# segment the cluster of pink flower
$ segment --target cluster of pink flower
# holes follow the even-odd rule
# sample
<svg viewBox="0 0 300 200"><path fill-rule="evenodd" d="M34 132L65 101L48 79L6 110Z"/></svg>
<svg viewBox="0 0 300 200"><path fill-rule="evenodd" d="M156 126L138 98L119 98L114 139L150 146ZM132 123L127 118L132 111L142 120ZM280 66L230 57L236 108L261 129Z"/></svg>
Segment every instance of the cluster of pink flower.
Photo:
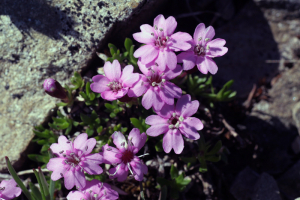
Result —
<svg viewBox="0 0 300 200"><path fill-rule="evenodd" d="M80 134L74 141L70 141L64 136L60 136L57 143L51 145L51 149L57 157L50 159L47 168L52 171L51 180L57 180L64 177L65 187L70 190L75 186L80 190L70 192L67 199L118 199L118 193L107 184L96 180L86 181L84 173L94 175L103 173L100 164L105 163L114 166L109 170L110 178L115 178L119 181L123 181L127 178L129 171L136 180L142 181L143 177L148 171L147 167L136 153L144 146L148 135L153 137L163 134L163 149L167 154L173 149L176 154L180 154L184 148L184 141L182 135L192 140L197 140L201 137L198 132L204 127L200 119L191 116L197 112L200 102L196 100L192 101L190 95L182 95L182 89L169 81L181 74L183 70L190 70L196 66L204 74L210 73L215 74L218 69L212 58L224 55L228 50L223 39L213 39L215 32L212 26L207 27L202 23L197 26L193 38L187 33L180 32L174 33L177 23L173 16L165 19L163 15L158 15L154 20L154 26L144 25L140 26L141 32L133 34L134 40L146 44L135 51L134 55L138 60L138 65L142 74L133 73L134 69L133 65L127 65L121 71L121 64L116 60L104 63L104 75L97 75L92 78L93 82L90 86L92 91L100 93L102 98L111 101L123 98L136 98L142 96L142 104L145 109L153 108L157 115L148 116L145 121L150 127L146 132L141 134L137 128L132 129L127 140L121 132L116 132L111 136L116 147L112 147L107 144L103 146L101 153L90 154L97 143L93 137L89 139L86 133ZM177 51L184 51L176 56ZM174 98L178 99L175 106ZM183 63L181 67L178 63ZM49 94L53 91L49 89Z"/></svg>

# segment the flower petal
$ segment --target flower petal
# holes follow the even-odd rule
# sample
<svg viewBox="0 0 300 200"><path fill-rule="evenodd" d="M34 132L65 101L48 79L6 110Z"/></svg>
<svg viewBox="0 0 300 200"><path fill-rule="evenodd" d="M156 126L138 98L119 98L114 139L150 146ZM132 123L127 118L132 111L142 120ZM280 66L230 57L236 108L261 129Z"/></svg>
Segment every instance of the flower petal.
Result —
<svg viewBox="0 0 300 200"><path fill-rule="evenodd" d="M172 35L175 30L177 26L177 22L175 18L172 16L168 17L165 21L164 32L165 36L169 36Z"/></svg>
<svg viewBox="0 0 300 200"><path fill-rule="evenodd" d="M88 136L86 133L81 133L83 134L79 134L75 139L73 144L76 149L84 150L86 145L85 146ZM94 146L93 147L94 149Z"/></svg>
<svg viewBox="0 0 300 200"><path fill-rule="evenodd" d="M103 155L99 153L93 153L95 154L90 154L86 156L85 157L86 160L91 161L96 164L102 164L104 161Z"/></svg>
<svg viewBox="0 0 300 200"><path fill-rule="evenodd" d="M84 169L84 171L91 175L97 175L102 173L103 171L103 170L99 165L95 163L91 160L86 160L82 166Z"/></svg>
<svg viewBox="0 0 300 200"><path fill-rule="evenodd" d="M73 171L71 170L67 171L66 172L64 175L64 184L66 188L66 189L70 190L74 187L75 183L75 176Z"/></svg>
<svg viewBox="0 0 300 200"><path fill-rule="evenodd" d="M155 61L158 65L158 69L161 71L165 71L166 69L167 64L166 61L165 57L166 57L164 52L159 52L157 59Z"/></svg>
<svg viewBox="0 0 300 200"><path fill-rule="evenodd" d="M133 128L129 134L128 139L129 140L131 140L133 144L138 150L137 149L136 154L145 144L147 137L145 133L140 134L140 132L138 128Z"/></svg>
<svg viewBox="0 0 300 200"><path fill-rule="evenodd" d="M142 95L148 90L149 86L147 87L148 86L144 84L145 82L141 79L145 76L144 75L140 75L141 78L140 79L133 87L128 90L128 96L131 97L138 97Z"/></svg>
<svg viewBox="0 0 300 200"><path fill-rule="evenodd" d="M113 142L116 146L119 150L120 149L124 148L124 146L127 146L127 142L126 139L123 134L119 131L115 131L112 135Z"/></svg>
<svg viewBox="0 0 300 200"><path fill-rule="evenodd" d="M90 87L92 91L97 93L101 93L110 89L107 85L109 84L109 79L106 77L102 75L97 75L92 78L93 82L94 81L90 86Z"/></svg>
<svg viewBox="0 0 300 200"><path fill-rule="evenodd" d="M215 31L213 27L211 26L210 26L206 28L204 39L209 38L211 41L215 35Z"/></svg>
<svg viewBox="0 0 300 200"><path fill-rule="evenodd" d="M183 118L189 117L195 114L197 111L199 107L199 101L195 100L193 101L192 101L182 110L181 115L181 116L185 117Z"/></svg>
<svg viewBox="0 0 300 200"><path fill-rule="evenodd" d="M169 128L167 123L165 124L161 124L153 125L149 128L146 131L147 135L154 137L155 137L164 133L168 132Z"/></svg>
<svg viewBox="0 0 300 200"><path fill-rule="evenodd" d="M134 53L134 57L139 58L139 57L141 58L141 62L144 64L146 64L152 61L158 56L159 50L158 50L154 47L151 45L145 45L137 49Z"/></svg>
<svg viewBox="0 0 300 200"><path fill-rule="evenodd" d="M163 124L167 124L167 119L160 117L162 116L156 115L151 115L149 116L145 119L145 123L149 125L154 125Z"/></svg>
<svg viewBox="0 0 300 200"><path fill-rule="evenodd" d="M211 74L216 74L218 70L218 68L215 62L210 58L206 56L204 61L203 64Z"/></svg>
<svg viewBox="0 0 300 200"><path fill-rule="evenodd" d="M193 117L189 117L183 122L182 122L179 128L179 129L185 137L186 137L193 140L198 140L200 137L199 132L198 134L197 130L201 130L203 128L203 124L202 123L199 119Z"/></svg>
<svg viewBox="0 0 300 200"><path fill-rule="evenodd" d="M177 59L179 63L183 63L183 70L189 70L193 68L196 64L196 62L197 56L195 56L193 51L187 51L189 52L184 52L180 53L177 57Z"/></svg>
<svg viewBox="0 0 300 200"><path fill-rule="evenodd" d="M205 30L206 32L205 28L205 24L203 23L199 23L201 24L198 24L196 28L193 36L195 44L198 44L199 42L199 38L201 38L201 40L205 40Z"/></svg>
<svg viewBox="0 0 300 200"><path fill-rule="evenodd" d="M176 54L172 51L164 51L165 61L169 69L172 70L176 68L177 64L177 58ZM160 53L162 53L161 51Z"/></svg>
<svg viewBox="0 0 300 200"><path fill-rule="evenodd" d="M226 41L223 39L218 38L216 39L215 39L207 43L207 46L209 46L209 51L207 55L211 57L217 57L222 56L228 52L228 48L226 47L222 47L225 45Z"/></svg>
<svg viewBox="0 0 300 200"><path fill-rule="evenodd" d="M188 50L192 47L191 45L192 41L192 37L187 33L183 32L177 32L171 36L171 41L172 43L169 48L172 50L177 51L184 51Z"/></svg>
<svg viewBox="0 0 300 200"><path fill-rule="evenodd" d="M164 104L164 106L160 109L162 110L157 111L156 109L155 111L159 116L163 118L168 119L173 115L171 114L175 112L174 105L172 105Z"/></svg>
<svg viewBox="0 0 300 200"><path fill-rule="evenodd" d="M173 105L174 103L174 98L180 98L182 93L182 92L181 88L177 86L173 83L169 82L166 82L164 86L161 89L160 97L164 100L164 102L170 105Z"/></svg>
<svg viewBox="0 0 300 200"><path fill-rule="evenodd" d="M163 15L161 14L159 15L154 19L154 23L153 23L155 28L156 25L159 31L160 28L164 29L165 25L165 19Z"/></svg>
<svg viewBox="0 0 300 200"><path fill-rule="evenodd" d="M121 161L117 156L116 158L116 154L120 153L118 149L117 149L113 147L107 145L109 144L107 144L102 147L103 151L103 159L104 163L109 164L117 164L121 162Z"/></svg>
<svg viewBox="0 0 300 200"><path fill-rule="evenodd" d="M175 153L178 154L182 153L182 152L184 148L184 141L181 133L178 129L174 129L173 132L172 142L173 148Z"/></svg>
<svg viewBox="0 0 300 200"><path fill-rule="evenodd" d="M85 196L82 192L78 191L70 191L66 198L68 199L66 200L81 200L85 198Z"/></svg>
<svg viewBox="0 0 300 200"><path fill-rule="evenodd" d="M175 69L171 70L167 69L164 73L165 73L164 77L166 80L170 80L175 78L181 74L182 72L182 67L180 65L176 65Z"/></svg>
<svg viewBox="0 0 300 200"><path fill-rule="evenodd" d="M51 179L55 181L63 177L60 175L63 174L67 171L66 170L65 163L64 162L65 158L62 158L59 157L55 158L51 158L48 163L47 165L47 169L50 171L54 171L53 172L51 175Z"/></svg>
<svg viewBox="0 0 300 200"><path fill-rule="evenodd" d="M164 135L163 140L163 148L166 153L169 153L171 150L173 146L172 142L173 142L172 136L173 134L171 129Z"/></svg>
<svg viewBox="0 0 300 200"><path fill-rule="evenodd" d="M191 96L187 94L187 95L180 96L182 97L178 99L175 109L177 113L177 115L181 116L183 112L187 109L188 105L191 101Z"/></svg>
<svg viewBox="0 0 300 200"><path fill-rule="evenodd" d="M140 30L144 33L149 33L150 34L154 32L154 28L148 24L144 24L140 26Z"/></svg>
<svg viewBox="0 0 300 200"><path fill-rule="evenodd" d="M148 44L150 43L154 43L155 41L154 35L153 37L151 34L152 33L144 32L137 32L139 33L134 33L133 36L134 39L140 43Z"/></svg>
<svg viewBox="0 0 300 200"><path fill-rule="evenodd" d="M131 65L127 65L123 70L122 77L121 75L121 80L123 83L123 87L131 87L138 81L140 77L138 73L133 73L133 66Z"/></svg>
<svg viewBox="0 0 300 200"><path fill-rule="evenodd" d="M152 107L154 101L155 95L152 89L151 88L147 90L142 99L142 104L144 108L148 110L149 109Z"/></svg>
<svg viewBox="0 0 300 200"><path fill-rule="evenodd" d="M128 88L123 88L117 92L110 91L106 91L102 93L101 92L101 97L104 99L111 101L115 100L122 97L126 95L128 91Z"/></svg>
<svg viewBox="0 0 300 200"><path fill-rule="evenodd" d="M1 198L6 199L12 199L16 197L20 196L21 192L22 192L21 188L15 186L17 185L17 184L14 179L9 179L11 180L3 180L1 183L1 188L5 188L5 189L1 191Z"/></svg>
<svg viewBox="0 0 300 200"><path fill-rule="evenodd" d="M121 182L125 181L128 175L128 171L127 171L123 169L122 170L121 164L119 165L118 166L110 169L109 172L110 174L114 174L115 172L117 173L115 175L111 176L110 175L110 179L117 178L118 181ZM118 168L118 171L116 172L116 169ZM117 167L119 166L121 167Z"/></svg>
<svg viewBox="0 0 300 200"><path fill-rule="evenodd" d="M50 148L54 154L56 154L58 157L60 154L60 152L70 150L72 150L72 145L71 145L69 140L64 136L60 136L58 139L58 143L53 143L50 147Z"/></svg>
<svg viewBox="0 0 300 200"><path fill-rule="evenodd" d="M104 67L103 67L106 77L111 81L118 81L120 79L121 73L121 68L120 64L118 60L114 60L112 64L109 61L105 63Z"/></svg>
<svg viewBox="0 0 300 200"><path fill-rule="evenodd" d="M86 181L85 176L83 171L79 170L75 170L74 173L74 179L76 187L78 187L80 189L84 188L86 184Z"/></svg>
<svg viewBox="0 0 300 200"><path fill-rule="evenodd" d="M204 74L207 74L208 72L206 65L204 63L205 58L201 56L198 56L196 62L197 67L200 72Z"/></svg>
<svg viewBox="0 0 300 200"><path fill-rule="evenodd" d="M132 172L133 170L134 178L138 181L142 181L144 176L144 172L148 171L148 169L146 165L141 163L142 162L136 162L132 161L130 164L131 166Z"/></svg>

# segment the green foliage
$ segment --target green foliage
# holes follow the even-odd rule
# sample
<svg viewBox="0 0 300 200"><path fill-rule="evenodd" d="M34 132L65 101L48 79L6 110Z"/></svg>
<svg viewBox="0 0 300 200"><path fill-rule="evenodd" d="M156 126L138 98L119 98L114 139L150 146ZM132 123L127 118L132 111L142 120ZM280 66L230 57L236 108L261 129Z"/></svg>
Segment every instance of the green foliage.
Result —
<svg viewBox="0 0 300 200"><path fill-rule="evenodd" d="M125 62L132 65L137 68L138 67L137 63L138 59L133 56L134 50L134 46L131 39L127 38L126 38L124 43L125 49L123 49L123 53L114 45L110 43L109 42L108 46L110 50L110 53L112 57L108 57L106 61L114 62L113 61L113 60L117 59L120 63L124 63Z"/></svg>
<svg viewBox="0 0 300 200"><path fill-rule="evenodd" d="M198 159L200 163L200 166L199 171L202 172L206 172L207 170L207 166L206 161L212 162L216 162L220 161L221 157L220 151L222 147L222 143L223 142L219 141L212 147L211 146L209 143L206 143L203 136L202 135L198 141L199 150Z"/></svg>
<svg viewBox="0 0 300 200"><path fill-rule="evenodd" d="M104 104L106 108L105 112L110 113L110 117L113 118L115 118L120 111L121 113L124 109L121 107L119 105L117 101L112 101L112 103L111 104L107 103Z"/></svg>
<svg viewBox="0 0 300 200"><path fill-rule="evenodd" d="M90 82L87 82L86 85L85 92L82 91L78 93L83 97L83 98L86 105L88 106L92 105L94 106L98 106L98 98L102 95L99 93L95 93L91 90L90 86Z"/></svg>
<svg viewBox="0 0 300 200"><path fill-rule="evenodd" d="M185 175L183 173L179 175L178 169L173 165L172 164L170 173L171 177L172 180L168 180L160 177L157 177L157 181L159 185L158 188L164 189L163 188L163 186L168 186L172 192L170 194L172 199L178 199L179 197L179 192L182 192L191 181L192 180L188 177L185 177Z"/></svg>
<svg viewBox="0 0 300 200"><path fill-rule="evenodd" d="M65 130L65 135L68 135L72 129L74 122L73 120L66 116L62 115L60 111L57 111L57 117L52 117L53 123L48 123L49 127L55 130ZM52 143L56 141L56 140L52 142ZM76 126L76 123L75 124Z"/></svg>
<svg viewBox="0 0 300 200"><path fill-rule="evenodd" d="M145 123L145 119L142 119L140 116L139 119L135 118L130 118L130 120L134 127L138 128L139 129L141 133L146 132L146 131L150 126Z"/></svg>
<svg viewBox="0 0 300 200"><path fill-rule="evenodd" d="M81 123L78 123L83 126L88 126L87 130L86 128L86 134L87 132L88 136L92 136L93 135L95 130L99 133L103 130L103 128L100 123L101 121L100 119L94 110L93 110L91 114L91 115L80 114L80 117L82 121Z"/></svg>
<svg viewBox="0 0 300 200"><path fill-rule="evenodd" d="M195 76L189 75L187 85L188 83L188 88L190 93L196 96L201 96L206 98L213 102L220 102L229 101L235 98L236 94L236 92L229 89L232 85L235 81L231 80L224 84L224 85L220 90L220 91L216 93L214 88L212 84L212 76L208 77L210 78L205 77L201 78L199 76Z"/></svg>

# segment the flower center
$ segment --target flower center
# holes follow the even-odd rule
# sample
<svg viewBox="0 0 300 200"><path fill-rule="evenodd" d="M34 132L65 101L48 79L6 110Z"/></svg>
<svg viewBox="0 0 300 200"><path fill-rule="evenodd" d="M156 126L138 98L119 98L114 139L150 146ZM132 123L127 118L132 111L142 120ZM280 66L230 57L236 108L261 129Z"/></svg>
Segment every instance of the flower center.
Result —
<svg viewBox="0 0 300 200"><path fill-rule="evenodd" d="M166 80L161 77L165 74L163 73L159 74L159 71L158 70L154 71L153 69L150 69L151 73L151 75L147 77L150 83L153 87L158 86L163 86Z"/></svg>
<svg viewBox="0 0 300 200"><path fill-rule="evenodd" d="M131 162L131 161L134 157L134 156L133 152L127 149L128 150L125 150L122 154L121 160L125 163L123 164L126 164L130 162Z"/></svg>
<svg viewBox="0 0 300 200"><path fill-rule="evenodd" d="M174 112L172 115L172 116L168 121L169 125L169 129L178 129L179 127L179 126L184 119L182 116L176 116L178 115Z"/></svg>
<svg viewBox="0 0 300 200"><path fill-rule="evenodd" d="M88 190L85 194L85 198L82 200L101 200L103 196L103 195L100 196L91 190L89 192Z"/></svg>
<svg viewBox="0 0 300 200"><path fill-rule="evenodd" d="M73 166L71 167L76 167L80 162L81 161L80 157L76 154L72 152L72 154L71 152L68 156L68 154L64 154L65 159L66 158L64 162L67 164Z"/></svg>
<svg viewBox="0 0 300 200"><path fill-rule="evenodd" d="M122 90L122 86L121 83L120 83L117 81L111 81L113 82L108 82L110 83L106 86L110 87L110 89L114 92L118 92L121 88Z"/></svg>
<svg viewBox="0 0 300 200"><path fill-rule="evenodd" d="M155 43L154 41L155 46L161 48L165 48L167 45L169 38L168 36L164 36L164 33L162 28L158 28L156 25L154 28L155 29L155 33L151 33L151 35L155 37Z"/></svg>
<svg viewBox="0 0 300 200"><path fill-rule="evenodd" d="M198 44L194 47L194 51L195 55L200 56L205 56L207 52L208 52L210 48L207 44L207 42L211 39L209 38L204 39L206 40L202 40L201 36L198 40Z"/></svg>

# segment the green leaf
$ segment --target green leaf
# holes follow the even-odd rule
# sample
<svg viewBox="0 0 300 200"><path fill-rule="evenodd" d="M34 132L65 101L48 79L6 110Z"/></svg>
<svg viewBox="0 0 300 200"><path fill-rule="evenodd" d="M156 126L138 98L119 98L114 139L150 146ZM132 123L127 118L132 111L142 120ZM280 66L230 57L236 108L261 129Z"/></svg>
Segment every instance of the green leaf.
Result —
<svg viewBox="0 0 300 200"><path fill-rule="evenodd" d="M18 176L16 172L12 166L8 157L5 157L7 167L9 171L13 178L21 189L25 195L28 199L28 200L32 200L31 196L29 192L21 180Z"/></svg>
<svg viewBox="0 0 300 200"><path fill-rule="evenodd" d="M171 167L170 174L172 179L174 179L178 177L179 175L178 170L173 164Z"/></svg>
<svg viewBox="0 0 300 200"><path fill-rule="evenodd" d="M222 143L220 139L211 150L211 151L208 152L204 155L213 155L219 152L222 147Z"/></svg>
<svg viewBox="0 0 300 200"><path fill-rule="evenodd" d="M130 118L130 120L134 127L138 128L140 131L141 132L146 132L146 129L140 120L136 118Z"/></svg>
<svg viewBox="0 0 300 200"><path fill-rule="evenodd" d="M155 148L157 152L162 152L163 151L162 140L161 138L155 145Z"/></svg>
<svg viewBox="0 0 300 200"><path fill-rule="evenodd" d="M133 44L131 39L127 38L126 37L124 44L126 51L128 51L129 52L131 47Z"/></svg>
<svg viewBox="0 0 300 200"><path fill-rule="evenodd" d="M53 200L55 187L55 181L54 181L50 178L50 184L49 189L50 199ZM50 177L51 177L52 172L51 174L50 172Z"/></svg>
<svg viewBox="0 0 300 200"><path fill-rule="evenodd" d="M97 133L101 133L103 130L103 126L99 126L97 129Z"/></svg>
<svg viewBox="0 0 300 200"><path fill-rule="evenodd" d="M33 197L37 200L43 199L42 198L42 197L41 193L37 187L31 182L29 182L29 186L32 192L31 193Z"/></svg>
<svg viewBox="0 0 300 200"><path fill-rule="evenodd" d="M84 114L80 113L80 117L84 124L88 125L92 123L91 118L88 116Z"/></svg>
<svg viewBox="0 0 300 200"><path fill-rule="evenodd" d="M110 52L112 56L116 53L117 53L118 50L116 46L110 43L109 42L108 46L110 50Z"/></svg>
<svg viewBox="0 0 300 200"><path fill-rule="evenodd" d="M44 175L43 172L42 173L40 166L38 169L38 172L42 186L43 192L45 196L46 200L50 200L50 198L49 187Z"/></svg>
<svg viewBox="0 0 300 200"><path fill-rule="evenodd" d="M28 158L36 162L48 163L49 161L49 156L47 155L31 154L30 155L29 153Z"/></svg>
<svg viewBox="0 0 300 200"><path fill-rule="evenodd" d="M38 172L34 169L33 170L33 171L35 175L37 180L40 187L40 190L42 197L43 200L46 200L44 192L42 183Z"/></svg>
<svg viewBox="0 0 300 200"><path fill-rule="evenodd" d="M216 155L212 156L205 156L205 160L212 162L218 162L221 158L221 156L219 155Z"/></svg>
<svg viewBox="0 0 300 200"><path fill-rule="evenodd" d="M89 128L86 130L86 132L88 136L92 136L94 134L94 130Z"/></svg>

